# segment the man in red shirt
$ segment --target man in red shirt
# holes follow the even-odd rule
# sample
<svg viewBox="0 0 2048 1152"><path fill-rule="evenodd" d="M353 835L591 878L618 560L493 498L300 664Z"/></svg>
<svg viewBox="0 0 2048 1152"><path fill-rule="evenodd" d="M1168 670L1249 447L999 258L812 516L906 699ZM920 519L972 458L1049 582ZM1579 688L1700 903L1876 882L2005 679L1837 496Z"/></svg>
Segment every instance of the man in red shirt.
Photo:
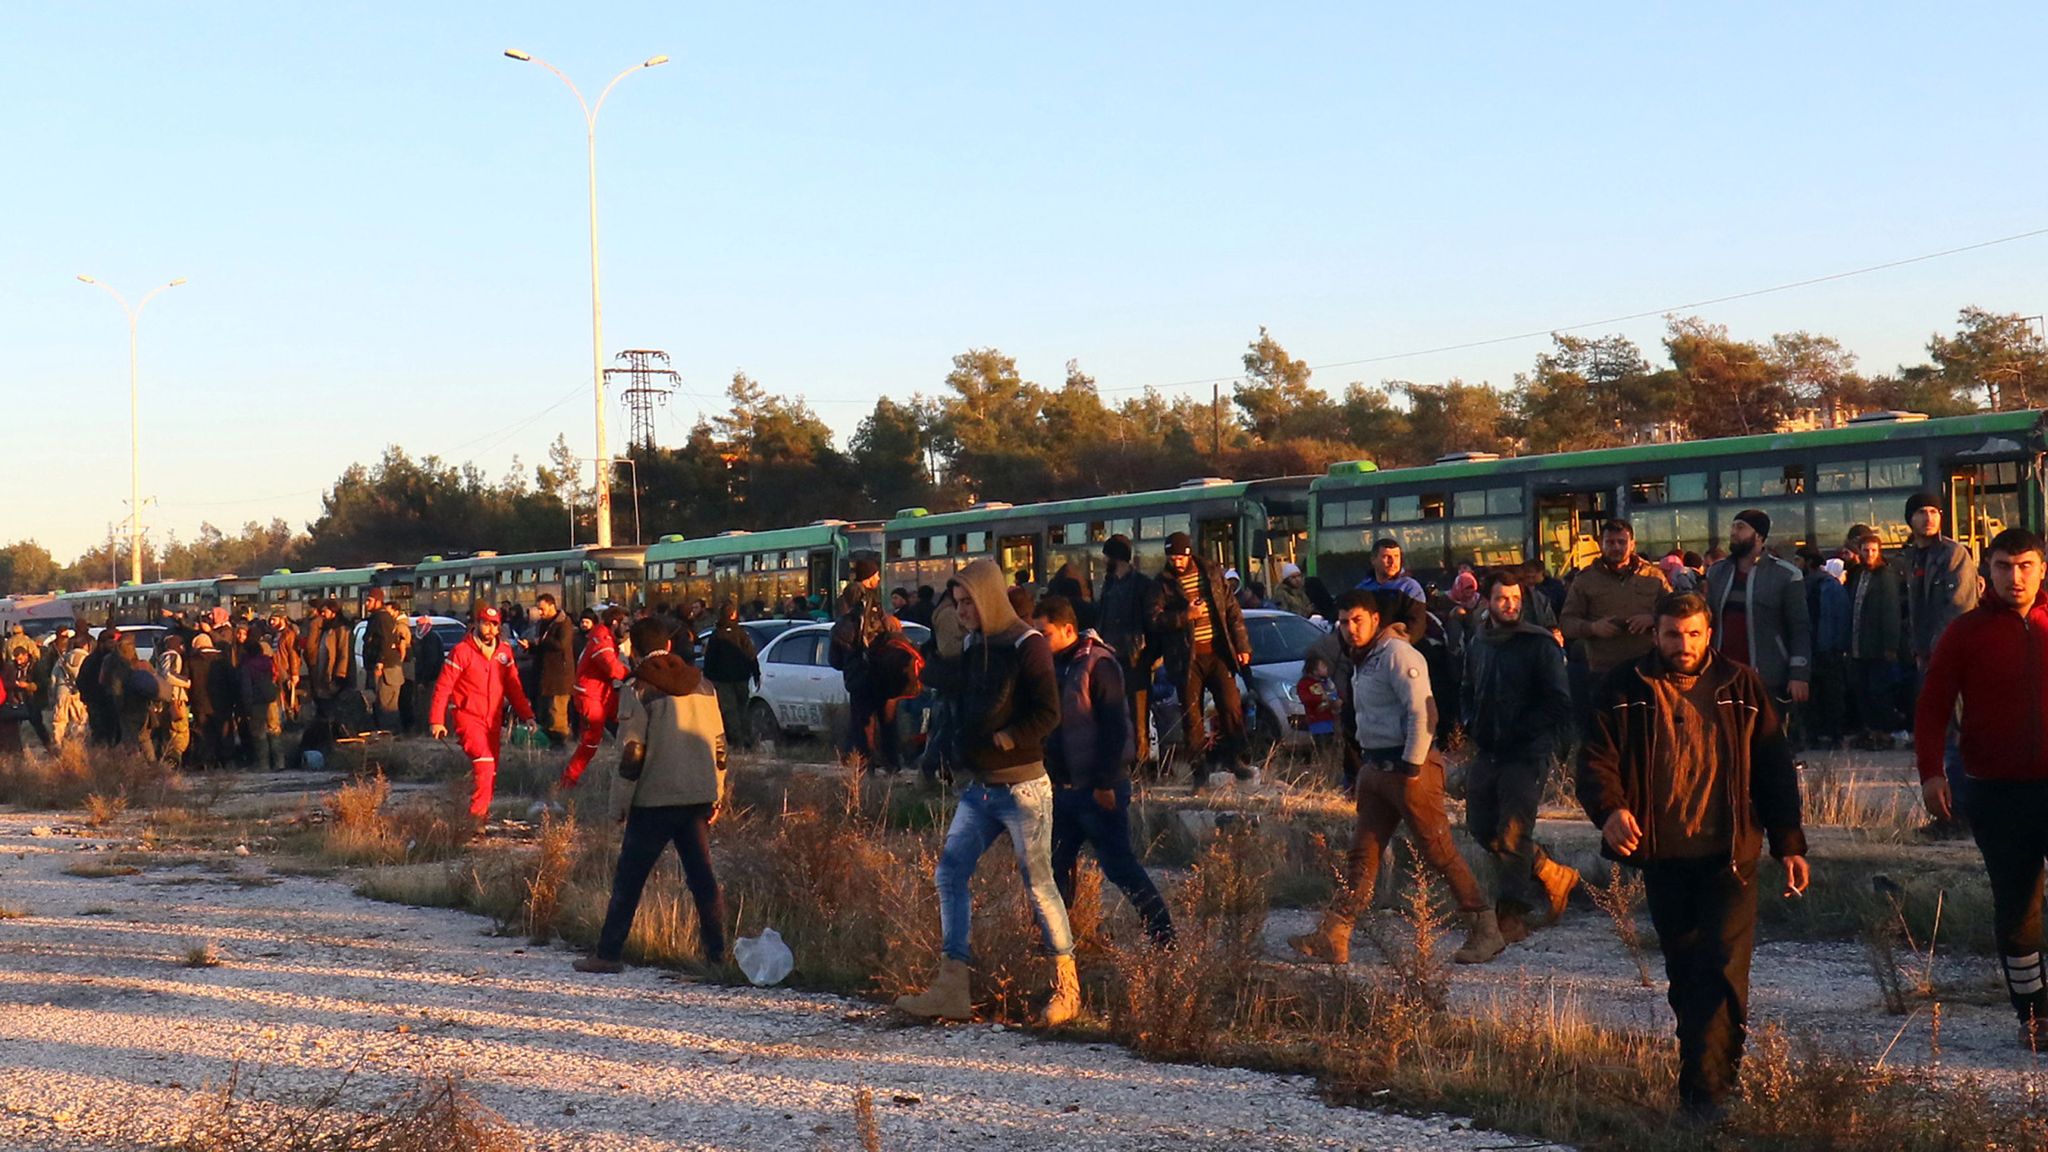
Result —
<svg viewBox="0 0 2048 1152"><path fill-rule="evenodd" d="M1989 586L1978 606L1958 618L1941 635L1931 655L1917 707L1914 748L1926 806L1933 817L1944 822L1955 817L1956 798L1943 771L1945 736L1958 700L1963 704L1960 749L1967 787L1962 790L1962 807L1985 863L1994 901L1994 925L2008 993L2021 1022L2021 1040L2031 1050L2048 1045L2048 996L2041 952L2044 858L2048 858L2048 737L2043 716L2048 713L2048 600L2040 595L2045 561L2042 537L2024 529L2010 528L1991 539L1986 566Z"/></svg>
<svg viewBox="0 0 2048 1152"><path fill-rule="evenodd" d="M473 782L470 814L479 824L486 819L492 796L506 708L509 704L520 721L531 726L536 718L520 682L509 644L500 644L501 611L486 604L476 610L469 635L447 656L436 685L430 713L430 733L437 741L449 735L448 716L452 704L454 732L462 749L472 762Z"/></svg>

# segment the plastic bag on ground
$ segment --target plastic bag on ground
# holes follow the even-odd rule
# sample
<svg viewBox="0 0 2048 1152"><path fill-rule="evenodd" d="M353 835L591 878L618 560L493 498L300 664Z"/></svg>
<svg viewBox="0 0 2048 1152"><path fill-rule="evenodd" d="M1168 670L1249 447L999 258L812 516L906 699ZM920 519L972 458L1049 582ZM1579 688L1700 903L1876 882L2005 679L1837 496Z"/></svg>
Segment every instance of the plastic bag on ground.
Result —
<svg viewBox="0 0 2048 1152"><path fill-rule="evenodd" d="M756 986L766 987L778 984L790 974L794 965L793 953L774 928L766 928L759 937L738 939L734 945L734 956L743 974Z"/></svg>

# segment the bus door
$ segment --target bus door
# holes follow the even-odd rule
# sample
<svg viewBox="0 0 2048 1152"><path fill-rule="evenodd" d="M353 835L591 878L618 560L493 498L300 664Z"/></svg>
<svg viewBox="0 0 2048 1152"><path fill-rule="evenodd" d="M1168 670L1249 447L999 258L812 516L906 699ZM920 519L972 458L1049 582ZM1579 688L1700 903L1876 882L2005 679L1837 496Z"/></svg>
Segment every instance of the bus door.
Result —
<svg viewBox="0 0 2048 1152"><path fill-rule="evenodd" d="M1212 519L1201 519L1196 522L1195 548L1197 555L1204 557L1219 570L1242 567L1246 557L1239 556L1237 519L1232 516ZM1246 579L1251 577L1241 571L1240 575Z"/></svg>
<svg viewBox="0 0 2048 1152"><path fill-rule="evenodd" d="M1023 572L1028 583L1039 584L1043 582L1037 568L1038 536L1034 535L999 536L996 559L999 566L1006 578L1014 579L1016 573Z"/></svg>
<svg viewBox="0 0 2048 1152"><path fill-rule="evenodd" d="M2010 460L1981 464L1951 464L1947 470L1949 510L1944 532L1970 546L1976 556L1983 556L1989 540L2004 528L2024 524L2027 501L2022 485L2028 469L2023 461Z"/></svg>
<svg viewBox="0 0 2048 1152"><path fill-rule="evenodd" d="M836 583L836 554L832 548L818 548L808 554L806 569L807 575L806 595L821 595L829 611L836 611L836 598L839 590Z"/></svg>
<svg viewBox="0 0 2048 1152"><path fill-rule="evenodd" d="M1601 524L1612 515L1613 493L1605 491L1577 491L1539 494L1536 498L1537 553L1551 573L1560 577L1590 566L1599 556L1599 532Z"/></svg>
<svg viewBox="0 0 2048 1152"><path fill-rule="evenodd" d="M1246 580L1259 580L1271 589L1279 583L1281 571L1285 565L1293 564L1306 570L1308 540L1307 517L1305 512L1289 515L1271 515L1261 506L1251 505L1245 519L1251 552L1244 575Z"/></svg>

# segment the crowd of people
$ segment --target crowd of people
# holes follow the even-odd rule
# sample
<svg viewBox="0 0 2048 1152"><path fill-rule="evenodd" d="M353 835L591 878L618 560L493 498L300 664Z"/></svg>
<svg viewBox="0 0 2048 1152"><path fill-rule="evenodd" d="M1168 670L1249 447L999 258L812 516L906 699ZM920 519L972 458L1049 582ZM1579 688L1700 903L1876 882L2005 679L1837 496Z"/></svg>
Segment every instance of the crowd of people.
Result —
<svg viewBox="0 0 2048 1152"><path fill-rule="evenodd" d="M2041 538L2012 528L1991 540L1983 564L1943 532L1938 499L1917 495L1905 506L1906 545L1888 557L1879 528L1857 525L1837 552L1779 555L1763 510L1736 514L1725 555L1641 557L1628 520L1602 523L1599 560L1561 582L1536 563L1457 571L1438 589L1406 570L1397 541L1377 541L1370 575L1338 596L1287 564L1271 591L1211 563L1184 533L1168 538L1161 572L1140 572L1127 538L1106 540L1099 588L1068 566L1041 590L979 558L937 588L882 590L878 564L857 558L831 618L829 658L848 691L845 756L885 770L915 766L952 784L955 804L935 873L943 943L932 983L897 1006L927 1018L971 1018L971 877L990 848L1007 836L1054 975L1042 1021L1067 1023L1081 1004L1067 909L1084 849L1132 905L1154 945L1173 947L1176 925L1130 838L1133 770L1166 759L1145 722L1151 693L1175 694L1186 718L1177 737L1198 788L1216 775L1255 784L1237 682L1252 658L1244 612L1270 606L1322 621L1330 630L1304 654L1299 723L1317 747L1334 747L1357 814L1340 892L1291 947L1310 961L1347 963L1354 922L1370 904L1390 838L1405 825L1423 861L1449 885L1465 927L1455 960L1482 965L1563 917L1581 877L1536 839L1538 810L1555 763L1576 751L1576 796L1610 857L1641 870L1669 981L1686 1111L1711 1118L1734 1088L1743 1044L1762 852L1778 858L1789 898L1810 885L1795 746L1912 744L1933 834L1974 834L1990 875L2004 977L2029 1046L2048 1003L2040 908L2048 837L2048 614ZM531 609L483 605L452 649L421 619L370 596L359 655L339 605L324 601L301 626L278 614L175 619L149 662L121 632L7 640L4 717L25 723L47 747L78 738L191 765L281 766L354 724L455 737L472 765L472 816L484 821L508 718L569 752L559 786L576 788L609 730L623 745L612 803L626 829L606 923L582 971L616 972L647 875L672 843L698 910L706 959L725 958L724 910L709 844L726 793L728 747L752 743L747 707L761 667L740 606L588 611L574 622L545 594ZM1489 861L1477 874L1454 843L1444 751L1462 747L1465 826ZM280 739L289 723L302 732L291 754Z"/></svg>

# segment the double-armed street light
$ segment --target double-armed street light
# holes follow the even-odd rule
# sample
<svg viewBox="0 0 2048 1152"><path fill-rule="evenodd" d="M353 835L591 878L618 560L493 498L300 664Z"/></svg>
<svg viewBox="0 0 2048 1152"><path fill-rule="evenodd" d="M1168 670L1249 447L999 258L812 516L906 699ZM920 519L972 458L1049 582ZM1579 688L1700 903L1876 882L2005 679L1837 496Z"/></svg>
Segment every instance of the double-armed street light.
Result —
<svg viewBox="0 0 2048 1152"><path fill-rule="evenodd" d="M597 546L606 548L612 545L610 468L606 429L601 300L599 273L599 247L595 136L598 114L613 88L629 74L669 62L666 55L654 56L617 74L607 85L593 105L563 71L525 51L507 50L503 55L516 61L538 64L558 77L577 98L586 118L587 133L593 348L593 378L596 424L595 442Z"/></svg>
<svg viewBox="0 0 2048 1152"><path fill-rule="evenodd" d="M127 316L129 329L131 425L130 579L137 584L142 582L141 509L139 474L138 331L140 315L151 299L165 290L186 284L185 278L175 279L152 290L131 308L120 292L88 275L81 274L76 277L81 282L101 288L114 298Z"/></svg>

